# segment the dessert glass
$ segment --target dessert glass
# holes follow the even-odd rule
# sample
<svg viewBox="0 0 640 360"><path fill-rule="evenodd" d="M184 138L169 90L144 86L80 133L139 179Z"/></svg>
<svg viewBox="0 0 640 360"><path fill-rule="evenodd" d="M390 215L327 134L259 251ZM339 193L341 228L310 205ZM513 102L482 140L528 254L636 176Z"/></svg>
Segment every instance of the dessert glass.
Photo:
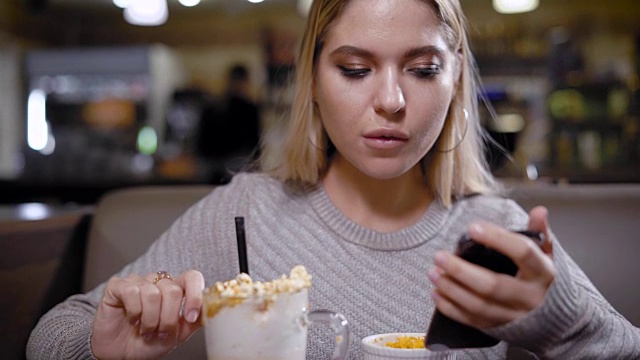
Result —
<svg viewBox="0 0 640 360"><path fill-rule="evenodd" d="M252 281L248 275L240 274L236 279L218 284L204 290L203 320L208 360L235 360L244 359L283 360L305 360L308 326L315 322L328 323L336 335L336 345L332 359L346 359L350 340L349 324L341 314L326 310L309 311L308 289L310 285L310 277L302 266L297 266L291 272L290 276L264 283Z"/></svg>

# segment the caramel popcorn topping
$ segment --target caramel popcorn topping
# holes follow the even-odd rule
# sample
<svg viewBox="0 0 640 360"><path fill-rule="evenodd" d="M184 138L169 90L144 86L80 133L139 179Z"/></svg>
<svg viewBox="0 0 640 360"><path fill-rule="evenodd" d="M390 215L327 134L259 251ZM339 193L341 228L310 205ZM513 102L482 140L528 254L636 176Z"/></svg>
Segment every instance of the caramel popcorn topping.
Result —
<svg viewBox="0 0 640 360"><path fill-rule="evenodd" d="M209 287L204 290L204 304L207 317L214 317L223 307L230 306L234 306L242 303L248 298L259 298L264 300L260 308L265 312L268 308L268 304L273 302L276 296L283 293L294 293L311 286L311 277L307 272L304 266L298 264L290 272L289 276L283 275L279 278L268 282L254 281L247 273L241 273L234 279L222 282L216 282L213 286Z"/></svg>

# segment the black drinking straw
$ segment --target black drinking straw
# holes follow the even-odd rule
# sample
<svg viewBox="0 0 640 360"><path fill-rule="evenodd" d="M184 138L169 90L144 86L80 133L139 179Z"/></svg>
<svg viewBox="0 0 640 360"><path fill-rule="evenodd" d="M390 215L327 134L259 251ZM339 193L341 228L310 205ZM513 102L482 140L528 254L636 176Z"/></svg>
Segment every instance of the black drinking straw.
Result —
<svg viewBox="0 0 640 360"><path fill-rule="evenodd" d="M240 272L243 273L249 274L247 255L246 243L244 223L244 217L235 217L235 222L237 243L238 251Z"/></svg>

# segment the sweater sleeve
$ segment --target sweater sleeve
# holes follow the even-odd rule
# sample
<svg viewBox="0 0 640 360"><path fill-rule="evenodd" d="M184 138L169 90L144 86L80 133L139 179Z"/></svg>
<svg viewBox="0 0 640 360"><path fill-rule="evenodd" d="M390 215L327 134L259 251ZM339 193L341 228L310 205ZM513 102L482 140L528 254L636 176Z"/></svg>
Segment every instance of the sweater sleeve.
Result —
<svg viewBox="0 0 640 360"><path fill-rule="evenodd" d="M91 333L93 318L104 286L100 286L90 293L72 296L63 302L57 305L42 317L32 332L27 347L27 359L94 359L91 353L89 340Z"/></svg>
<svg viewBox="0 0 640 360"><path fill-rule="evenodd" d="M631 324L608 303L578 266L554 238L554 252L553 256L557 269L557 275L549 290L543 303L524 317L504 325L489 329L485 332L510 343L526 349L545 359L565 359L569 358L590 359L603 359L607 358L634 359L640 358L640 331Z"/></svg>
<svg viewBox="0 0 640 360"><path fill-rule="evenodd" d="M233 233L233 217L227 222L227 217L233 215L239 202L234 194L233 186L218 188L196 204L174 222L149 248L144 254L118 272L115 276L124 277L130 274L144 274L164 270L173 275L177 275L191 269L199 270L204 274L206 283L233 275L237 264L237 255L231 255L230 242L225 240ZM90 341L93 319L106 284L104 283L87 293L75 295L54 307L41 318L31 334L27 346L27 359L93 359L90 348Z"/></svg>

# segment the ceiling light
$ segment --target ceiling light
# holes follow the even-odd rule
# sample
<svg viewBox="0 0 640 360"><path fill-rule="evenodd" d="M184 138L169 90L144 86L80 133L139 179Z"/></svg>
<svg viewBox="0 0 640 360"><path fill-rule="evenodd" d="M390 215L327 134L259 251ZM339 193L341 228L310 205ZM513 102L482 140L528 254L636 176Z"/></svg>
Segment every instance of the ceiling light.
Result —
<svg viewBox="0 0 640 360"><path fill-rule="evenodd" d="M130 1L128 0L113 0L113 4L118 7L124 9L129 5Z"/></svg>
<svg viewBox="0 0 640 360"><path fill-rule="evenodd" d="M192 7L197 5L202 1L200 0L179 0L179 3L184 6L187 7Z"/></svg>
<svg viewBox="0 0 640 360"><path fill-rule="evenodd" d="M539 4L539 0L493 0L493 6L496 11L500 13L507 14L511 14L527 12L535 10Z"/></svg>
<svg viewBox="0 0 640 360"><path fill-rule="evenodd" d="M155 26L164 24L168 18L168 10L166 0L130 0L129 5L124 10L124 17L127 22L134 25L145 26Z"/></svg>

